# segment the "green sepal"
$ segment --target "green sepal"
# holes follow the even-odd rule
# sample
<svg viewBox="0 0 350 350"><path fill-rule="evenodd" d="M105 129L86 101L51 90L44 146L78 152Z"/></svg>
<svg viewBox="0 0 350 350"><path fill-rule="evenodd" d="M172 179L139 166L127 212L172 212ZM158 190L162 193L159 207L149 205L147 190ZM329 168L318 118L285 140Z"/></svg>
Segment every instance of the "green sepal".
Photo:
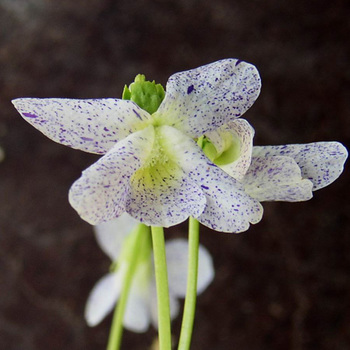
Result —
<svg viewBox="0 0 350 350"><path fill-rule="evenodd" d="M134 102L141 108L152 114L157 111L159 107L165 96L165 91L161 84L156 84L155 81L146 81L145 75L139 74L135 78L134 82L129 85L129 87L125 85L122 95L122 99L126 100L130 100Z"/></svg>

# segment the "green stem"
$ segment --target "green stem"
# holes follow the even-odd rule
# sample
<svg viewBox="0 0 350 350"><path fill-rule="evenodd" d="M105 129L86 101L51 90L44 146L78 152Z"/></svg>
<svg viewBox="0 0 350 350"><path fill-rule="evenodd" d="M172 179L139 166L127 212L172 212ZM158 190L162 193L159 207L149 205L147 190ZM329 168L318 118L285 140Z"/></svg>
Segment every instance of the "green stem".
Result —
<svg viewBox="0 0 350 350"><path fill-rule="evenodd" d="M197 291L198 262L199 238L199 222L190 216L189 221L189 241L188 264L187 286L185 302L182 323L179 343L178 350L186 350L190 349L191 340L192 336L195 314Z"/></svg>
<svg viewBox="0 0 350 350"><path fill-rule="evenodd" d="M164 236L164 232L162 227L152 227L152 236L154 259L156 283L157 295L158 317L159 350L171 350L171 337L170 314L169 298L168 281L166 260Z"/></svg>
<svg viewBox="0 0 350 350"><path fill-rule="evenodd" d="M116 350L120 349L121 342L122 338L123 328L123 321L128 298L129 293L137 264L138 259L140 250L144 242L144 240L148 238L149 228L148 226L142 224L138 224L137 231L133 237L133 241L130 247L130 258L127 263L128 265L124 277L123 284L119 300L115 309L112 322L108 343L107 350Z"/></svg>

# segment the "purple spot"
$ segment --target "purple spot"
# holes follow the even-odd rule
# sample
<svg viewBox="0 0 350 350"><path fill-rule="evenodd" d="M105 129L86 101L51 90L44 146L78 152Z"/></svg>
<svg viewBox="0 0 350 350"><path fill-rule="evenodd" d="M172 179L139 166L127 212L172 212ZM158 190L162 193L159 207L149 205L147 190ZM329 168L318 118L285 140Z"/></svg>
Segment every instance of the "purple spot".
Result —
<svg viewBox="0 0 350 350"><path fill-rule="evenodd" d="M24 116L30 118L38 118L38 116L30 113L23 113Z"/></svg>
<svg viewBox="0 0 350 350"><path fill-rule="evenodd" d="M194 85L190 85L192 86L189 86L187 90L187 94L190 94L194 89Z"/></svg>
<svg viewBox="0 0 350 350"><path fill-rule="evenodd" d="M202 185L201 186L202 188L206 190L210 189L209 188L209 187Z"/></svg>
<svg viewBox="0 0 350 350"><path fill-rule="evenodd" d="M82 137L80 138L84 141L93 141L93 139L91 138L86 137Z"/></svg>
<svg viewBox="0 0 350 350"><path fill-rule="evenodd" d="M241 60L237 60L235 64L235 66L239 65L239 64L244 61Z"/></svg>
<svg viewBox="0 0 350 350"><path fill-rule="evenodd" d="M133 111L140 120L142 120L141 116L140 115L137 111L133 109Z"/></svg>
<svg viewBox="0 0 350 350"><path fill-rule="evenodd" d="M106 127L104 127L104 131L108 132L110 130Z"/></svg>

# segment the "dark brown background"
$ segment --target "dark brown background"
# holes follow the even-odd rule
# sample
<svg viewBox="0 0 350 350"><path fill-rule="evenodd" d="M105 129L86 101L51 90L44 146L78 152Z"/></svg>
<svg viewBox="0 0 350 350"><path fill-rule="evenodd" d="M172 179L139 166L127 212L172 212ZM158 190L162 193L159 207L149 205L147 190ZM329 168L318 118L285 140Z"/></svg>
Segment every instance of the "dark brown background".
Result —
<svg viewBox="0 0 350 350"><path fill-rule="evenodd" d="M236 57L255 64L259 68L263 83L262 95L245 117L256 127L256 144L298 143L325 140L337 140L349 145L350 125L349 59L350 10L348 1L215 0L211 1L177 0L140 1L83 0L0 0L0 144L6 152L6 158L0 167L0 349L15 350L104 349L110 324L110 317L94 329L87 328L83 318L83 309L89 291L95 282L109 267L109 259L97 248L90 226L81 220L68 204L67 191L80 172L98 158L51 142L22 120L10 103L11 98L30 96L83 98L94 97L120 97L124 83L130 83L138 72L165 85L169 74L224 58ZM335 184L316 193L313 200L305 203L266 203L264 220L244 234L229 235L203 230L201 240L215 257L216 280L199 299L192 349L279 350L325 349L345 350L350 348L350 289L349 170ZM154 329L143 335L125 332L123 349L147 349L156 335ZM168 237L185 234L185 226L168 231ZM180 321L174 322L174 333L178 335Z"/></svg>

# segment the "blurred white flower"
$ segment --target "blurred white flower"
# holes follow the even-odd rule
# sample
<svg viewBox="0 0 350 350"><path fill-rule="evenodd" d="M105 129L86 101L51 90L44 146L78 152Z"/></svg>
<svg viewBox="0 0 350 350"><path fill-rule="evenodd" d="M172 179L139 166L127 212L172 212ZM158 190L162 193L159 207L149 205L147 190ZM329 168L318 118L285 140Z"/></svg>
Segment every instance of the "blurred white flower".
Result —
<svg viewBox="0 0 350 350"><path fill-rule="evenodd" d="M89 326L94 326L100 323L104 317L113 310L119 298L126 270L126 263L122 258L123 243L133 229L137 227L138 222L125 213L115 220L94 226L96 238L101 248L118 267L115 271L110 272L100 279L93 288L88 298L85 310L85 317ZM135 272L126 307L123 324L125 328L135 332L145 332L151 322L156 328L158 323L157 314L157 299L152 254L150 249L149 258L140 261ZM166 241L166 250L169 286L169 291L171 319L175 318L179 311L179 303L177 299L185 296L186 292L187 276L188 242L184 239L174 239ZM197 290L198 294L202 293L214 278L214 269L212 259L208 251L200 244L199 251L199 257Z"/></svg>

